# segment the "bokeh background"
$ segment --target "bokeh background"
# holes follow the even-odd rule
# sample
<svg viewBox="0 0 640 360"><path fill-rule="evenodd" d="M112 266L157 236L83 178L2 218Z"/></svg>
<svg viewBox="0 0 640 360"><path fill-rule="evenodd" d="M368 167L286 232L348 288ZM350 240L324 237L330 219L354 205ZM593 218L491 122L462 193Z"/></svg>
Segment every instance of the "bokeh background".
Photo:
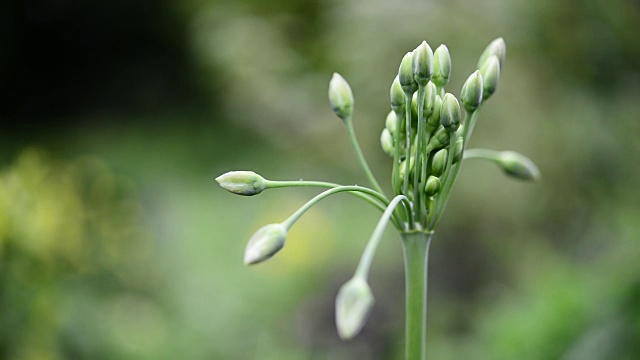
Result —
<svg viewBox="0 0 640 360"><path fill-rule="evenodd" d="M498 92L485 107L470 146L517 150L530 156L543 171L541 183L513 182L487 163L470 163L463 169L431 250L428 352L429 359L640 359L640 169L640 2L632 0L399 1L369 0L229 0L47 1L7 0L0 4L0 337L0 359L401 359L403 354L404 300L402 257L398 235L389 230L376 257L370 281L377 302L368 325L354 342L341 343L334 328L333 302L339 286L351 276L379 213L349 196L337 196L316 206L294 227L284 250L270 262L248 269L241 264L245 242L260 225L282 220L318 190L272 190L253 198L235 197L219 188L212 179L229 170L251 169L270 179L321 179L349 184L365 182L340 123L328 107L327 86L333 71L340 72L350 83L356 97L355 128L373 170L387 187L391 164L377 144L388 106L388 89L403 54L427 39L433 48L446 42L453 57L453 76L449 90L456 95L487 43L500 35L506 39L508 55Z"/></svg>

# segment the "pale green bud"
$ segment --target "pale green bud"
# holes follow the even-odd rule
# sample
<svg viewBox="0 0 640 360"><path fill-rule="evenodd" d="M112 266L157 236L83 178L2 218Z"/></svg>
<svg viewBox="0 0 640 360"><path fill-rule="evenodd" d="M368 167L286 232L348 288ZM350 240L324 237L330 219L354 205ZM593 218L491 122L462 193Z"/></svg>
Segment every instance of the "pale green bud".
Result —
<svg viewBox="0 0 640 360"><path fill-rule="evenodd" d="M462 160L464 147L464 138L461 136L456 139L456 142L454 146L454 158L452 159L452 163L456 163Z"/></svg>
<svg viewBox="0 0 640 360"><path fill-rule="evenodd" d="M336 321L338 333L341 339L345 340L349 340L353 338L361 331L375 302L369 286L363 278L358 277L354 277L340 288L339 292L336 299Z"/></svg>
<svg viewBox="0 0 640 360"><path fill-rule="evenodd" d="M442 149L437 152L436 152L432 161L431 169L431 173L435 176L439 176L443 174L447 163L447 159L448 153L447 149Z"/></svg>
<svg viewBox="0 0 640 360"><path fill-rule="evenodd" d="M492 41L485 49L481 55L478 62L477 66L478 70L482 68L487 60L492 56L496 56L499 61L500 69L504 65L506 58L506 45L503 38L500 37Z"/></svg>
<svg viewBox="0 0 640 360"><path fill-rule="evenodd" d="M433 82L428 82L425 88L425 99L423 108L424 116L428 118L434 111L434 107L436 102L437 88Z"/></svg>
<svg viewBox="0 0 640 360"><path fill-rule="evenodd" d="M387 116L385 121L385 125L386 129L388 129L391 134L391 135L395 136L397 128L398 122L398 118L395 112L394 111L390 111Z"/></svg>
<svg viewBox="0 0 640 360"><path fill-rule="evenodd" d="M391 156L394 156L395 149L394 144L393 138L390 132L386 127L382 132L381 135L380 140L383 151L387 154Z"/></svg>
<svg viewBox="0 0 640 360"><path fill-rule="evenodd" d="M475 111L483 100L483 79L481 74L479 70L476 70L466 81L463 86L461 92L461 100L466 110L470 112Z"/></svg>
<svg viewBox="0 0 640 360"><path fill-rule="evenodd" d="M415 157L411 157L410 161L409 162L409 169L407 169L407 163L406 159L404 160L400 163L399 172L400 177L404 179L404 177L411 173L413 171L415 162Z"/></svg>
<svg viewBox="0 0 640 360"><path fill-rule="evenodd" d="M287 228L282 224L270 224L265 226L260 229L252 236L247 245L245 250L244 261L246 265L256 264L267 260L283 248L287 234Z"/></svg>
<svg viewBox="0 0 640 360"><path fill-rule="evenodd" d="M430 132L431 132L440 126L440 117L442 106L442 98L438 95L436 95L435 98L432 114L427 118L428 130Z"/></svg>
<svg viewBox="0 0 640 360"><path fill-rule="evenodd" d="M448 130L442 126L440 126L433 135L428 143L426 148L427 152L431 152L431 151L440 149L448 145L449 143L450 134Z"/></svg>
<svg viewBox="0 0 640 360"><path fill-rule="evenodd" d="M461 112L459 103L456 97L450 93L446 93L442 101L442 105L440 117L440 121L443 126L449 130L455 131L460 126L461 118Z"/></svg>
<svg viewBox="0 0 640 360"><path fill-rule="evenodd" d="M221 187L232 193L245 196L249 196L256 195L263 191L266 187L266 180L259 175L251 171L231 171L220 176L215 179Z"/></svg>
<svg viewBox="0 0 640 360"><path fill-rule="evenodd" d="M429 176L426 182L425 187L425 195L429 197L433 196L434 195L439 192L441 184L440 180L438 177L434 176Z"/></svg>
<svg viewBox="0 0 640 360"><path fill-rule="evenodd" d="M540 172L539 170L532 160L521 154L513 151L502 151L499 155L497 162L501 169L507 174L513 177L525 180L537 180L540 176Z"/></svg>
<svg viewBox="0 0 640 360"><path fill-rule="evenodd" d="M417 90L418 86L415 80L413 75L413 71L412 60L413 56L412 52L408 52L403 58L400 65L398 75L399 81L403 91L407 94L411 94Z"/></svg>
<svg viewBox="0 0 640 360"><path fill-rule="evenodd" d="M403 114L405 102L405 97L398 76L396 76L394 80L390 89L390 95L391 107L393 111L397 114Z"/></svg>
<svg viewBox="0 0 640 360"><path fill-rule="evenodd" d="M419 85L424 86L428 83L431 77L433 70L433 52L429 45L424 40L413 52L413 56L412 60L413 70L414 79Z"/></svg>
<svg viewBox="0 0 640 360"><path fill-rule="evenodd" d="M329 88L329 99L331 107L338 117L339 117L343 120L350 118L353 111L354 99L351 89L345 79L339 73L334 73L330 81Z"/></svg>
<svg viewBox="0 0 640 360"><path fill-rule="evenodd" d="M434 60L433 69L432 80L437 86L442 87L448 83L451 73L451 59L449 51L445 44L441 44L436 50L434 54Z"/></svg>
<svg viewBox="0 0 640 360"><path fill-rule="evenodd" d="M491 56L484 64L480 71L482 75L483 83L483 101L486 100L496 91L500 75L500 66L498 58L495 56Z"/></svg>

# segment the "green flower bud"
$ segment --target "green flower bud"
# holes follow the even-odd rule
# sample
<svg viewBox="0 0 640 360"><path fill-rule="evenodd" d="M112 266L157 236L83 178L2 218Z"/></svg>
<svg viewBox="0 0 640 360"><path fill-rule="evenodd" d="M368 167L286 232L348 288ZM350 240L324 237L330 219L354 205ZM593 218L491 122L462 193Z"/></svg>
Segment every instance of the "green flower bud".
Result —
<svg viewBox="0 0 640 360"><path fill-rule="evenodd" d="M403 58L400 65L398 75L400 84L405 94L411 94L416 91L418 86L414 78L413 74L412 59L413 57L412 52L408 52Z"/></svg>
<svg viewBox="0 0 640 360"><path fill-rule="evenodd" d="M440 126L440 117L442 106L442 98L438 95L437 96L436 94L432 113L427 119L428 131L431 132Z"/></svg>
<svg viewBox="0 0 640 360"><path fill-rule="evenodd" d="M381 135L380 140L383 151L387 154L391 156L394 156L395 149L394 144L393 138L390 132L386 127L382 132Z"/></svg>
<svg viewBox="0 0 640 360"><path fill-rule="evenodd" d="M354 98L350 87L344 78L339 73L334 73L330 81L329 88L329 99L331 107L338 117L340 117L343 121L351 117L353 110Z"/></svg>
<svg viewBox="0 0 640 360"><path fill-rule="evenodd" d="M507 174L513 177L525 180L537 180L540 176L540 172L539 170L532 160L521 154L513 151L502 151L499 155L497 162L501 169Z"/></svg>
<svg viewBox="0 0 640 360"><path fill-rule="evenodd" d="M445 44L441 44L436 50L434 54L434 60L433 69L432 80L437 86L442 87L448 83L451 73L451 59L449 51Z"/></svg>
<svg viewBox="0 0 640 360"><path fill-rule="evenodd" d="M464 138L461 136L456 139L456 142L454 146L454 158L452 159L452 163L456 163L462 160L464 147Z"/></svg>
<svg viewBox="0 0 640 360"><path fill-rule="evenodd" d="M461 112L459 103L457 99L452 93L446 93L442 101L442 105L440 117L440 121L443 126L449 130L455 131L460 126L461 118Z"/></svg>
<svg viewBox="0 0 640 360"><path fill-rule="evenodd" d="M221 187L232 193L245 196L250 196L260 194L266 187L266 180L256 173L249 171L231 171L220 176L215 179Z"/></svg>
<svg viewBox="0 0 640 360"><path fill-rule="evenodd" d="M432 161L431 170L431 174L437 177L443 174L447 163L447 159L448 153L447 149L442 149L436 152Z"/></svg>
<svg viewBox="0 0 640 360"><path fill-rule="evenodd" d="M400 77L396 76L392 84L390 91L391 109L398 115L403 114L405 102L405 98L404 93L400 84L399 78Z"/></svg>
<svg viewBox="0 0 640 360"><path fill-rule="evenodd" d="M461 100L466 110L470 112L475 111L483 100L483 80L482 76L477 69L466 81L463 86L461 92Z"/></svg>
<svg viewBox="0 0 640 360"><path fill-rule="evenodd" d="M485 49L481 55L476 68L480 69L484 66L486 61L492 56L496 56L499 61L500 69L503 66L506 59L506 45L502 37L500 37L492 41Z"/></svg>
<svg viewBox="0 0 640 360"><path fill-rule="evenodd" d="M279 250L283 248L287 234L287 228L282 224L270 224L263 227L254 234L249 241L245 250L244 261L246 265L256 264L264 261L276 254Z"/></svg>
<svg viewBox="0 0 640 360"><path fill-rule="evenodd" d="M394 111L390 111L387 116L385 121L385 125L386 129L388 129L391 134L391 135L395 136L397 128L398 122L398 118L395 112Z"/></svg>
<svg viewBox="0 0 640 360"><path fill-rule="evenodd" d="M428 143L426 148L427 152L431 152L431 151L440 149L448 145L449 141L450 135L448 130L442 126L440 126L433 135Z"/></svg>
<svg viewBox="0 0 640 360"><path fill-rule="evenodd" d="M495 56L491 56L484 64L484 65L480 70L482 76L483 82L483 101L487 100L496 90L498 83L500 75L500 66L498 58Z"/></svg>
<svg viewBox="0 0 640 360"><path fill-rule="evenodd" d="M369 286L363 278L358 277L354 277L340 288L339 292L336 299L336 321L338 333L341 339L345 340L349 340L355 337L362 329L375 302Z"/></svg>
<svg viewBox="0 0 640 360"><path fill-rule="evenodd" d="M433 52L429 45L424 40L413 52L412 64L413 68L413 73L415 81L420 85L425 86L429 81L431 77L433 70Z"/></svg>
<svg viewBox="0 0 640 360"><path fill-rule="evenodd" d="M411 157L409 164L409 168L407 172L407 162L408 161L404 160L400 163L399 172L400 178L404 179L404 177L408 174L410 175L414 168L415 161L415 157Z"/></svg>
<svg viewBox="0 0 640 360"><path fill-rule="evenodd" d="M435 176L429 176L426 182L425 187L425 195L429 197L433 196L434 195L439 192L441 183L439 178Z"/></svg>
<svg viewBox="0 0 640 360"><path fill-rule="evenodd" d="M424 115L427 119L433 113L436 100L437 90L436 85L432 82L428 82L425 88L425 99L423 109Z"/></svg>

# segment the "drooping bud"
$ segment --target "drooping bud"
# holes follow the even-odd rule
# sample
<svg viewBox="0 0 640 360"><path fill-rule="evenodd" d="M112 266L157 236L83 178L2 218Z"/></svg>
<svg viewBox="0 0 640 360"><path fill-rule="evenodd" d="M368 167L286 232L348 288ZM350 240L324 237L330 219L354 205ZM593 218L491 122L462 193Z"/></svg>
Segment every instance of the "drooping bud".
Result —
<svg viewBox="0 0 640 360"><path fill-rule="evenodd" d="M466 110L470 112L475 111L483 100L483 80L482 76L477 69L466 81L463 86L461 92L461 100Z"/></svg>
<svg viewBox="0 0 640 360"><path fill-rule="evenodd" d="M448 153L447 149L442 149L436 152L432 161L431 172L434 176L438 177L443 174L447 163L447 159Z"/></svg>
<svg viewBox="0 0 640 360"><path fill-rule="evenodd" d="M344 121L351 117L353 110L354 98L350 87L344 78L339 73L334 73L330 81L329 88L329 99L331 107L338 117L339 117Z"/></svg>
<svg viewBox="0 0 640 360"><path fill-rule="evenodd" d="M499 155L497 162L503 171L510 176L524 180L537 180L540 176L540 172L535 163L527 157L519 153L512 151L502 151Z"/></svg>
<svg viewBox="0 0 640 360"><path fill-rule="evenodd" d="M265 226L260 229L252 236L247 245L245 250L244 261L246 265L256 264L267 260L283 248L287 234L287 229L283 224L277 223L279 224L270 224Z"/></svg>
<svg viewBox="0 0 640 360"><path fill-rule="evenodd" d="M443 126L448 130L455 131L460 126L461 118L461 114L459 102L453 94L448 93L444 96L441 110L440 121Z"/></svg>
<svg viewBox="0 0 640 360"><path fill-rule="evenodd" d="M430 197L434 195L439 192L441 184L440 180L438 177L434 176L429 176L426 182L425 187L425 192L426 196Z"/></svg>
<svg viewBox="0 0 640 360"><path fill-rule="evenodd" d="M390 91L390 95L391 107L394 112L398 115L403 114L405 102L405 97L398 76L396 76L392 84Z"/></svg>
<svg viewBox="0 0 640 360"><path fill-rule="evenodd" d="M250 196L260 194L266 187L267 181L262 177L254 172L250 171L231 171L219 176L215 179L221 187L232 193L245 196Z"/></svg>
<svg viewBox="0 0 640 360"><path fill-rule="evenodd" d="M411 94L417 90L418 86L415 80L413 75L413 71L412 60L413 56L412 52L408 52L403 58L400 65L398 75L401 87L405 94Z"/></svg>
<svg viewBox="0 0 640 360"><path fill-rule="evenodd" d="M387 116L385 121L385 125L386 129L388 129L391 134L391 135L395 136L397 128L398 122L398 118L395 113L394 111L390 111Z"/></svg>
<svg viewBox="0 0 640 360"><path fill-rule="evenodd" d="M490 56L488 60L487 59L483 66L480 70L482 76L483 82L483 101L487 100L492 94L496 91L500 75L500 66L498 58L495 56Z"/></svg>
<svg viewBox="0 0 640 360"><path fill-rule="evenodd" d="M485 49L481 55L476 68L480 69L484 66L486 61L492 56L496 56L499 61L500 69L504 65L506 58L506 45L503 38L501 37L492 41Z"/></svg>
<svg viewBox="0 0 640 360"><path fill-rule="evenodd" d="M448 130L442 126L440 126L433 135L428 143L426 148L427 152L431 152L431 151L440 149L448 145L449 143L450 134Z"/></svg>
<svg viewBox="0 0 640 360"><path fill-rule="evenodd" d="M383 151L387 154L391 156L394 156L395 149L394 146L393 138L390 132L386 127L382 132L381 135L380 140Z"/></svg>
<svg viewBox="0 0 640 360"><path fill-rule="evenodd" d="M434 58L432 80L437 86L442 87L448 83L451 73L451 59L449 51L445 44L441 44L436 50L434 54Z"/></svg>
<svg viewBox="0 0 640 360"><path fill-rule="evenodd" d="M420 85L423 86L427 85L431 77L433 70L433 52L429 45L424 40L413 52L412 64L413 66L413 73L415 81Z"/></svg>
<svg viewBox="0 0 640 360"><path fill-rule="evenodd" d="M456 163L462 160L463 155L464 143L464 138L461 136L456 139L456 142L454 146L454 158L452 159L452 163Z"/></svg>
<svg viewBox="0 0 640 360"><path fill-rule="evenodd" d="M338 333L341 339L345 340L349 340L355 337L362 329L374 304L374 299L370 289L366 281L362 278L358 277L354 277L340 288L339 292L336 299L336 321Z"/></svg>

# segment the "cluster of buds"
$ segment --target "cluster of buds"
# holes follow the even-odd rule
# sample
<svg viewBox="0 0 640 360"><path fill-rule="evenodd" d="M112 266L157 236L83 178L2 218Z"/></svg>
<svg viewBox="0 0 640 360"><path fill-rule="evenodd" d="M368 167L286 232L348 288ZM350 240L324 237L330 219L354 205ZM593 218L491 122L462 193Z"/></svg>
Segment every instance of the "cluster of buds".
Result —
<svg viewBox="0 0 640 360"><path fill-rule="evenodd" d="M523 155L510 151L496 151L484 149L465 149L477 121L479 112L484 104L496 91L506 54L505 42L499 37L488 45L480 57L475 71L468 77L461 90L459 98L445 90L451 76L452 65L449 49L441 44L435 51L424 41L414 50L404 56L390 90L391 110L387 115L380 139L383 151L393 158L391 182L394 197L388 198L369 168L356 139L352 121L354 106L353 94L346 80L340 74L334 73L329 86L329 99L332 110L342 121L361 167L371 183L372 188L354 185L349 186L320 181L271 181L251 171L233 171L222 175L216 179L221 186L232 193L248 196L259 194L267 189L290 187L322 187L327 189L311 199L281 223L266 225L255 233L247 245L244 259L246 264L257 264L270 258L283 248L288 231L303 214L322 199L340 192L345 192L363 199L383 212L362 256L354 276L341 288L336 301L336 319L339 335L344 339L350 339L360 331L374 302L367 280L371 263L385 227L391 222L403 235L420 233L431 236L438 224L463 160L478 158L494 162L508 175L525 180L533 180L539 178L539 172L534 163Z"/></svg>

